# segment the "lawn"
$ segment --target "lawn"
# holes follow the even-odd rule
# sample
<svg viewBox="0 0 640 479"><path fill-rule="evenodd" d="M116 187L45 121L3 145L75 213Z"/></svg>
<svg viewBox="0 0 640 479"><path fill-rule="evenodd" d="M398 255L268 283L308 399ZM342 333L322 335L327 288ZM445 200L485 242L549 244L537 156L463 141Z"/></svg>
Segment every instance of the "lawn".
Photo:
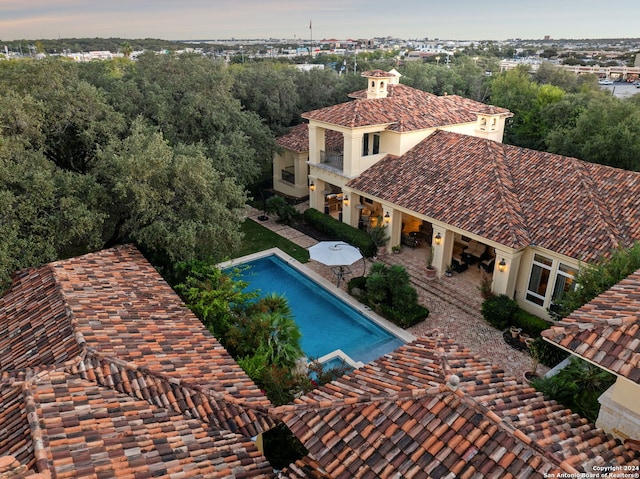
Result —
<svg viewBox="0 0 640 479"><path fill-rule="evenodd" d="M285 238L264 227L253 220L248 219L242 224L241 231L245 234L242 246L237 255L239 257L276 247L280 249L302 263L309 262L309 252L304 248L299 246Z"/></svg>

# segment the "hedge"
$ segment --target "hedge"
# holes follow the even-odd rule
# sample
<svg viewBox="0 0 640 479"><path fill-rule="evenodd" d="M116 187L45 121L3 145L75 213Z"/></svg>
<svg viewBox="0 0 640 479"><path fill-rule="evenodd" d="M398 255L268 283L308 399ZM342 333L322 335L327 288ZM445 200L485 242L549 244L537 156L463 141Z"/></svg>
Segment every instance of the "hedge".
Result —
<svg viewBox="0 0 640 479"><path fill-rule="evenodd" d="M365 257L372 257L376 254L377 249L370 236L365 232L340 221L313 208L309 208L304 213L304 221L318 231L337 240L343 241L360 249L360 250Z"/></svg>
<svg viewBox="0 0 640 479"><path fill-rule="evenodd" d="M553 367L569 355L567 352L542 339L541 332L552 326L551 323L532 314L527 312L519 307L517 302L505 295L500 295L488 299L483 302L481 312L486 321L497 329L502 330L511 326L517 327L534 339L532 347L537 355L540 362L549 367Z"/></svg>

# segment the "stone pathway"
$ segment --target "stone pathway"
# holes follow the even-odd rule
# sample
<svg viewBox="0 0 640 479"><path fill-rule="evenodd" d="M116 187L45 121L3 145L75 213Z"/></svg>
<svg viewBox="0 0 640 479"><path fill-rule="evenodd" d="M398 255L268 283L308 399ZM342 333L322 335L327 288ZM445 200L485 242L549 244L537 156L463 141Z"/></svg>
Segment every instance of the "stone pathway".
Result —
<svg viewBox="0 0 640 479"><path fill-rule="evenodd" d="M377 259L388 264L402 264L411 276L411 280L418 293L419 301L430 310L429 318L407 330L417 337L431 330L436 329L470 350L479 357L490 360L507 374L521 379L523 372L531 369L532 359L528 354L515 350L505 343L501 333L488 324L479 313L482 300L478 287L482 279L481 271L473 267L462 273L434 280L427 280L424 276L426 249L404 247L399 254L390 254ZM263 222L258 219L262 212L252 209L248 213L248 218L275 232L302 247L307 248L316 244L316 240L293 228L277 223L273 217ZM304 265L335 284L335 277L331 268L315 261L310 261ZM352 266L355 275L361 275L360 262ZM549 369L539 364L538 372L543 374ZM347 277L340 287L346 291ZM367 269L374 262L366 260Z"/></svg>

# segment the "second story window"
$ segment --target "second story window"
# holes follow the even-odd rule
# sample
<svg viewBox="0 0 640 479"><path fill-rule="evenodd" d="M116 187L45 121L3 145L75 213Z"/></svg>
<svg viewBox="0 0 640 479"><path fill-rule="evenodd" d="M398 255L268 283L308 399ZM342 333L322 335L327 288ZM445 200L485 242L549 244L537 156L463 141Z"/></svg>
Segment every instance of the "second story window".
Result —
<svg viewBox="0 0 640 479"><path fill-rule="evenodd" d="M374 155L379 153L380 147L380 133L368 133L363 135L363 147L362 156Z"/></svg>

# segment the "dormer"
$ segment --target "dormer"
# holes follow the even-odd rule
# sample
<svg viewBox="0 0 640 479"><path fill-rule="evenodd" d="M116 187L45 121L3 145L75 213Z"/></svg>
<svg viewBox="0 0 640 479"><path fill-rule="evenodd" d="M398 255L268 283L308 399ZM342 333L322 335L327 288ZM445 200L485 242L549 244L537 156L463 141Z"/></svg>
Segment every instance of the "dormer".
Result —
<svg viewBox="0 0 640 479"><path fill-rule="evenodd" d="M399 81L399 74L397 73L388 72L378 69L364 72L361 75L367 79L367 99L373 99L386 98L388 94L388 84L397 84Z"/></svg>

